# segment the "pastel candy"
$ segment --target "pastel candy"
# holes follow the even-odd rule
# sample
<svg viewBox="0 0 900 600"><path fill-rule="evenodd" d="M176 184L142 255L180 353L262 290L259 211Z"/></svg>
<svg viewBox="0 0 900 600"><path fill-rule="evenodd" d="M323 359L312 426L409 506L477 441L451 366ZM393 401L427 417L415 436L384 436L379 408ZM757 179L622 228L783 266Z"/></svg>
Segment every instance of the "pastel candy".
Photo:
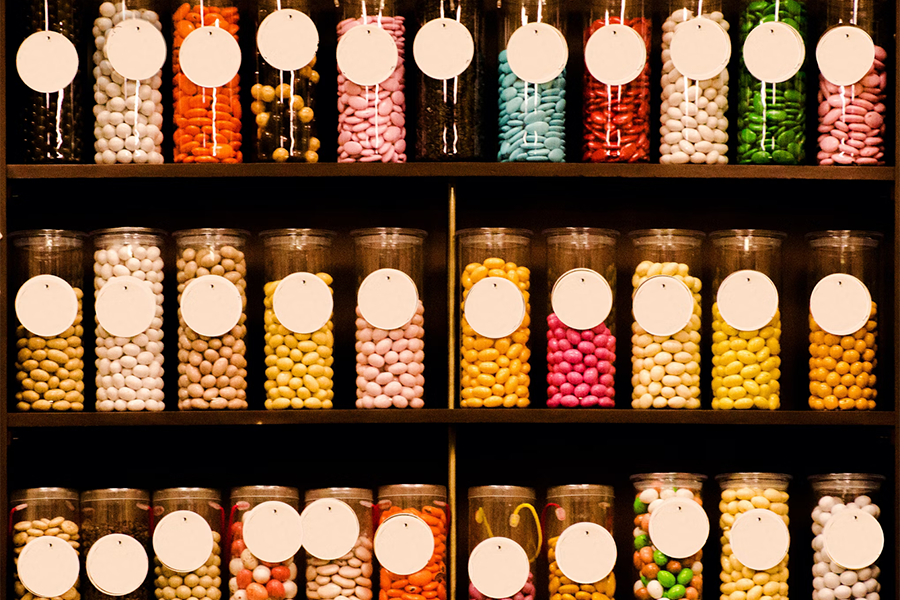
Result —
<svg viewBox="0 0 900 600"><path fill-rule="evenodd" d="M389 330L375 328L363 318L358 306L356 323L357 379L356 408L422 408L424 404L424 362L424 304L419 300L416 313L408 324L400 328Z"/></svg>

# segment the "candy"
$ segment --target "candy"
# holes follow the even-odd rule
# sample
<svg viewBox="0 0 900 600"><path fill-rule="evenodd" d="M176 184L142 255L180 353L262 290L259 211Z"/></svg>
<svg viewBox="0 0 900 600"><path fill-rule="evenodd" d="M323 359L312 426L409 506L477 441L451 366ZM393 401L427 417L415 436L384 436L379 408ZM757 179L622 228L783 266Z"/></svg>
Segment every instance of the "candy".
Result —
<svg viewBox="0 0 900 600"><path fill-rule="evenodd" d="M529 572L527 577L527 581L521 590L512 596L505 598L495 600L533 600L535 596L535 587L533 583L533 573ZM489 597L486 596L477 590L473 583L470 583L468 588L469 600L484 600Z"/></svg>
<svg viewBox="0 0 900 600"><path fill-rule="evenodd" d="M358 539L353 549L341 558L333 560L322 560L308 555L306 563L306 596L308 600L317 600L331 598L348 598L352 600L372 600L372 576L374 571L372 558L373 542L363 534ZM420 573L409 576L410 583ZM423 571L429 575L430 571Z"/></svg>
<svg viewBox="0 0 900 600"><path fill-rule="evenodd" d="M603 322L591 330L581 331L567 327L553 313L547 317L548 329L547 335L548 343L547 358L548 364L547 387L547 408L567 407L613 407L615 395L614 383L615 367L615 338Z"/></svg>
<svg viewBox="0 0 900 600"><path fill-rule="evenodd" d="M222 594L220 590L221 582L221 535L217 532L212 530L213 547L209 558L204 565L189 573L176 572L163 565L158 558L154 556L154 582L156 589L156 597L171 600L177 598L181 600L221 600Z"/></svg>
<svg viewBox="0 0 900 600"><path fill-rule="evenodd" d="M257 559L247 550L243 540L243 523L250 512L249 510L243 513L242 521L233 524L231 530L231 541L229 569L232 576L229 580L230 600L242 599L242 590L248 600L274 600L291 599L297 596L298 588L295 582L298 575L298 569L293 557L281 562L275 563L258 564ZM220 581L217 573L213 581L218 588Z"/></svg>
<svg viewBox="0 0 900 600"><path fill-rule="evenodd" d="M566 577L559 568L556 561L556 547L559 536L548 539L549 583L550 600L564 600L567 595L588 600L587 593L591 600L613 600L616 584L615 574L611 573L602 580L589 584L577 584ZM529 573L529 583L532 577Z"/></svg>
<svg viewBox="0 0 900 600"><path fill-rule="evenodd" d="M876 405L876 377L873 372L877 364L877 304L872 301L872 310L867 324L851 335L839 336L827 333L820 328L811 315L809 319L810 329L809 340L810 344L809 407L816 410L873 410Z"/></svg>
<svg viewBox="0 0 900 600"><path fill-rule="evenodd" d="M430 505L425 505L420 510L414 507L403 507L395 504L381 513L379 525L392 515L403 513L411 514L419 517L427 523L431 529L434 537L434 551L424 569L408 576L395 574L382 567L380 571L380 579L379 600L393 600L399 598L403 600L447 600L447 571L446 567L447 535L447 518L443 509ZM370 557L371 553L367 550L360 557ZM358 600L366 600L361 594Z"/></svg>
<svg viewBox="0 0 900 600"><path fill-rule="evenodd" d="M753 408L774 410L780 407L780 339L781 329L780 312L776 312L771 322L762 330L739 331L726 323L719 312L718 303L713 304L713 352L712 389L713 393L712 408L724 410Z"/></svg>
<svg viewBox="0 0 900 600"><path fill-rule="evenodd" d="M870 496L863 494L859 495L851 494L846 503L839 497L826 495L821 497L812 512L812 532L814 536L812 547L814 551L813 582L812 600L832 600L844 598L860 599L877 597L882 585L878 581L881 571L879 567L873 565L859 569L845 569L833 561L825 549L824 527L831 517L841 511L854 511L865 512L877 519L881 512L880 507L872 502Z"/></svg>
<svg viewBox="0 0 900 600"><path fill-rule="evenodd" d="M297 71L283 71L273 67L260 57L258 61L257 83L251 87L251 95L254 100L250 107L257 124L257 159L279 162L291 161L315 163L319 158L320 141L315 135L314 92L320 76L314 69L317 60L314 55L311 62Z"/></svg>
<svg viewBox="0 0 900 600"><path fill-rule="evenodd" d="M28 521L18 521L13 528L13 540L14 564L18 564L18 556L29 542L39 537L54 536L66 542L75 549L80 556L81 539L79 526L75 522L68 520L63 516L57 516L52 518L45 517ZM29 600L41 598L30 593L19 580L18 570L14 568L14 594L17 599ZM80 600L81 596L79 591L80 583L77 579L75 585L59 597L63 600Z"/></svg>

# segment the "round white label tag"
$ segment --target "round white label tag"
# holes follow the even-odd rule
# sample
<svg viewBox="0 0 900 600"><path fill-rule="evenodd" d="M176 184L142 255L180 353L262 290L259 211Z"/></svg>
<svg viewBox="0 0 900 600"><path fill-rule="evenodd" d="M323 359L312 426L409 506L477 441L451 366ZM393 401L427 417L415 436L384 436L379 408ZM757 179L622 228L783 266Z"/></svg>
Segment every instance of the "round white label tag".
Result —
<svg viewBox="0 0 900 600"><path fill-rule="evenodd" d="M769 324L778 310L779 298L778 291L771 279L763 273L753 270L741 270L732 273L723 280L717 293L718 310L725 322L732 327L741 331L749 331L761 329Z"/></svg>
<svg viewBox="0 0 900 600"><path fill-rule="evenodd" d="M765 83L781 83L793 77L802 67L805 57L805 46L802 38L795 28L782 22L767 22L757 26L748 34L743 47L744 62L749 72L757 79Z"/></svg>
<svg viewBox="0 0 900 600"><path fill-rule="evenodd" d="M16 568L20 580L27 590L36 596L47 598L59 597L70 590L77 582L80 566L78 553L69 543L54 536L36 538L26 544L19 556Z"/></svg>
<svg viewBox="0 0 900 600"><path fill-rule="evenodd" d="M842 86L851 85L861 80L869 71L872 67L875 54L875 45L871 37L865 30L853 25L843 25L831 29L824 33L817 44L816 53L816 59L822 76L832 84Z"/></svg>
<svg viewBox="0 0 900 600"><path fill-rule="evenodd" d="M122 276L110 278L99 291L95 303L96 316L100 326L113 336L122 337L131 337L141 334L149 328L156 313L156 297L145 282L131 276Z"/></svg>
<svg viewBox="0 0 900 600"><path fill-rule="evenodd" d="M18 290L15 301L15 309L18 320L32 334L45 337L52 337L60 334L73 325L78 312L78 300L74 289L65 280L53 275L38 275L25 282Z"/></svg>
<svg viewBox="0 0 900 600"><path fill-rule="evenodd" d="M77 74L79 63L78 53L73 43L62 34L52 31L40 31L32 34L23 41L18 50L16 57L17 70L21 79L30 89L42 93L52 93L67 87L74 79Z"/></svg>
<svg viewBox="0 0 900 600"><path fill-rule="evenodd" d="M165 39L162 34L153 24L141 19L129 19L119 23L116 27L106 33L106 43L105 48L110 63L115 71L127 80L140 80L152 78L161 70L166 60L167 50Z"/></svg>
<svg viewBox="0 0 900 600"><path fill-rule="evenodd" d="M400 513L388 517L377 529L374 538L374 551L379 563L390 572L397 575L409 575L424 569L434 552L434 538L430 527L420 518L412 514Z"/></svg>
<svg viewBox="0 0 900 600"><path fill-rule="evenodd" d="M413 53L416 64L425 75L434 79L443 80L452 79L463 73L472 61L474 54L474 42L471 34L465 26L456 20L448 18L437 18L426 23L419 31L414 39Z"/></svg>
<svg viewBox="0 0 900 600"><path fill-rule="evenodd" d="M359 537L360 528L359 521L353 509L343 501L331 498L323 498L313 502L306 507L301 514L301 524L303 532L303 547L313 556L321 560L335 560L345 555L353 549Z"/></svg>
<svg viewBox="0 0 900 600"><path fill-rule="evenodd" d="M702 549L708 539L710 527L708 517L701 505L691 499L677 497L664 500L651 514L648 532L651 541L660 551L672 558L681 559L692 556Z"/></svg>
<svg viewBox="0 0 900 600"><path fill-rule="evenodd" d="M671 59L675 68L685 76L691 79L703 80L715 77L726 68L731 56L731 42L727 32L716 22L708 18L701 16L679 24L676 28L670 45Z"/></svg>
<svg viewBox="0 0 900 600"><path fill-rule="evenodd" d="M633 302L633 314L639 326L652 335L661 336L670 336L685 328L689 323L694 310L694 302L692 293L682 281L674 277L666 275L657 275L649 278L642 282L634 293Z"/></svg>
<svg viewBox="0 0 900 600"><path fill-rule="evenodd" d="M107 535L96 541L91 547L86 558L85 566L88 577L93 585L104 594L112 596L122 596L132 593L142 586L147 576L149 565L148 557L145 549L136 539L130 536L116 533Z"/></svg>
<svg viewBox="0 0 900 600"><path fill-rule="evenodd" d="M557 565L564 576L579 584L593 584L604 579L612 572L617 556L617 550L614 539L608 530L596 523L582 522L570 526L560 535L555 549Z"/></svg>
<svg viewBox="0 0 900 600"><path fill-rule="evenodd" d="M526 312L526 304L521 291L516 284L505 278L491 276L480 280L469 290L463 306L463 314L470 326L481 336L497 339L511 335L522 325Z"/></svg>
<svg viewBox="0 0 900 600"><path fill-rule="evenodd" d="M280 323L295 333L306 334L313 333L324 327L331 318L333 311L333 295L327 284L320 278L314 274L306 272L298 272L287 276L278 285L273 296L273 310Z"/></svg>
<svg viewBox="0 0 900 600"><path fill-rule="evenodd" d="M756 570L768 570L778 565L787 554L790 540L788 529L781 517L768 509L753 509L736 517L731 529L731 544L734 556L746 567Z"/></svg>
<svg viewBox="0 0 900 600"><path fill-rule="evenodd" d="M257 34L257 46L263 59L274 68L285 71L293 71L301 69L310 63L317 52L319 41L319 36L316 26L309 16L302 12L294 9L280 9L269 14L260 25Z"/></svg>
<svg viewBox="0 0 900 600"><path fill-rule="evenodd" d="M884 532L879 522L873 516L866 512L849 508L832 515L824 528L824 551L836 563L841 567L847 569L861 569L872 565L880 556L884 547Z"/></svg>
<svg viewBox="0 0 900 600"><path fill-rule="evenodd" d="M822 278L814 288L810 298L810 311L816 323L826 332L835 335L851 335L865 326L871 314L872 304L870 292L863 282L850 274L836 273Z"/></svg>
<svg viewBox="0 0 900 600"><path fill-rule="evenodd" d="M342 36L337 44L336 55L339 70L346 78L360 86L367 86L379 84L389 78L396 69L399 56L398 48L393 38L388 32L374 24L355 26Z"/></svg>
<svg viewBox="0 0 900 600"><path fill-rule="evenodd" d="M573 329L584 330L592 329L605 321L612 309L613 297L611 288L606 279L594 270L583 268L577 268L564 273L555 283L551 292L551 303L553 311L563 324Z"/></svg>
<svg viewBox="0 0 900 600"><path fill-rule="evenodd" d="M199 514L188 510L179 510L168 514L159 521L153 533L152 544L156 556L164 566L181 574L193 571L204 565L210 557L213 547L213 539L211 527Z"/></svg>
<svg viewBox="0 0 900 600"><path fill-rule="evenodd" d="M211 337L224 335L237 325L242 313L242 301L240 292L234 284L226 278L216 275L206 275L197 278L188 283L181 297L181 314L186 324L198 334Z"/></svg>
<svg viewBox="0 0 900 600"><path fill-rule="evenodd" d="M565 38L559 30L549 24L533 22L523 26L514 31L507 44L507 59L512 72L518 77L528 83L539 84L551 81L558 77L565 68L568 58L568 48Z"/></svg>
<svg viewBox="0 0 900 600"><path fill-rule="evenodd" d="M185 76L196 85L209 88L224 86L232 80L238 73L242 60L240 47L232 34L224 29L213 26L204 26L189 33L182 43L179 56L180 67Z"/></svg>
<svg viewBox="0 0 900 600"><path fill-rule="evenodd" d="M247 514L243 526L243 538L247 547L256 558L264 562L277 563L293 558L300 549L303 542L303 530L299 513L288 504L278 501L267 501L258 505Z"/></svg>
<svg viewBox="0 0 900 600"><path fill-rule="evenodd" d="M526 583L530 570L528 556L520 544L508 538L502 537L492 537L481 542L471 552L468 563L468 573L471 582L480 593L489 598L511 598L523 588Z"/></svg>
<svg viewBox="0 0 900 600"><path fill-rule="evenodd" d="M395 269L379 269L369 274L361 283L358 293L358 305L363 318L374 327L387 330L400 328L408 324L415 315L418 307L418 292L415 284L407 274Z"/></svg>
<svg viewBox="0 0 900 600"><path fill-rule="evenodd" d="M646 45L640 34L631 27L620 24L611 24L602 27L592 34L585 46L584 53L586 67L594 78L607 85L623 85L631 82L641 74L645 67L647 55Z"/></svg>

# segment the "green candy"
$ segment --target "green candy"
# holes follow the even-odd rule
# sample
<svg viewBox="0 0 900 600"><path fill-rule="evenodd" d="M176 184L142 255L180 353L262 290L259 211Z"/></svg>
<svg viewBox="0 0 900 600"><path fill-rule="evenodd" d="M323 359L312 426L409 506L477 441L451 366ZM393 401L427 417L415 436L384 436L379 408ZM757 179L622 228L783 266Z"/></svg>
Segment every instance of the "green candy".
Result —
<svg viewBox="0 0 900 600"><path fill-rule="evenodd" d="M770 153L763 151L756 151L751 155L750 159L753 163L758 164L766 164L770 162L771 158Z"/></svg>
<svg viewBox="0 0 900 600"><path fill-rule="evenodd" d="M782 110L768 110L766 113L766 121L774 121L779 122L785 120L787 114Z"/></svg>
<svg viewBox="0 0 900 600"><path fill-rule="evenodd" d="M663 567L668 563L669 559L665 554L658 550L653 550L653 560L658 566Z"/></svg>
<svg viewBox="0 0 900 600"><path fill-rule="evenodd" d="M649 537L645 533L634 538L634 544L635 550L639 550L649 545Z"/></svg>
<svg viewBox="0 0 900 600"><path fill-rule="evenodd" d="M668 571L662 570L657 573L657 579L662 586L667 589L671 588L676 585L676 579L674 575Z"/></svg>
<svg viewBox="0 0 900 600"><path fill-rule="evenodd" d="M641 574L640 579L644 587L646 587L649 583L650 580L643 575L642 576Z"/></svg>
<svg viewBox="0 0 900 600"><path fill-rule="evenodd" d="M633 504L635 514L643 514L647 512L647 505L643 502L642 502L637 496L634 501L634 506Z"/></svg>
<svg viewBox="0 0 900 600"><path fill-rule="evenodd" d="M787 130L777 136L776 141L779 146L784 147L789 147L794 140L796 136L795 132L791 130Z"/></svg>
<svg viewBox="0 0 900 600"><path fill-rule="evenodd" d="M756 141L757 137L756 133L749 129L745 128L740 132L739 136L741 140L747 144L752 144Z"/></svg>
<svg viewBox="0 0 900 600"><path fill-rule="evenodd" d="M694 574L691 568L684 568L677 574L677 583L683 586L688 586L693 578Z"/></svg>
<svg viewBox="0 0 900 600"><path fill-rule="evenodd" d="M676 584L665 592L664 597L673 600L677 600L685 596L686 592L686 587L680 584Z"/></svg>
<svg viewBox="0 0 900 600"><path fill-rule="evenodd" d="M796 157L792 154L784 150L774 150L772 153L772 157L775 162L779 164L792 164L798 161L800 157Z"/></svg>

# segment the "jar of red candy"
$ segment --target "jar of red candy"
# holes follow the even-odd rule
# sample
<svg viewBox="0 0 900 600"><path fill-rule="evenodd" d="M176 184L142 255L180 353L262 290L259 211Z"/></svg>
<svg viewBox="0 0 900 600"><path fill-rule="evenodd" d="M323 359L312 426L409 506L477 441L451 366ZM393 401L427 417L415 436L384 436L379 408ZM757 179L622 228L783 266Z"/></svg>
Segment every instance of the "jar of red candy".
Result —
<svg viewBox="0 0 900 600"><path fill-rule="evenodd" d="M615 319L614 304L616 278L616 241L619 233L611 230L583 227L547 229L548 283L549 294L547 345L547 404L548 408L567 407L613 407L615 395L614 385L616 340L613 332Z"/></svg>
<svg viewBox="0 0 900 600"><path fill-rule="evenodd" d="M829 0L826 11L825 30L818 43L816 57L819 69L818 114L818 149L817 160L819 165L883 165L887 86L887 52L879 43L875 0Z"/></svg>
<svg viewBox="0 0 900 600"><path fill-rule="evenodd" d="M583 162L636 162L649 160L650 140L650 73L649 56L651 40L651 22L642 0L593 0L584 32L584 52L585 56L583 118L584 125Z"/></svg>

